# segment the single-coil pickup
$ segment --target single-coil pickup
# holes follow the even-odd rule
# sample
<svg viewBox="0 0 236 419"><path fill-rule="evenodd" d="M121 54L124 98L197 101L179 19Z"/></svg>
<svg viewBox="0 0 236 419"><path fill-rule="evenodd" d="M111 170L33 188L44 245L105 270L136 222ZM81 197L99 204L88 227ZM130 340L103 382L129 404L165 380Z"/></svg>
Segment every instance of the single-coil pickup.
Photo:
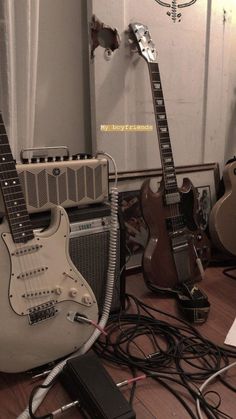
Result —
<svg viewBox="0 0 236 419"><path fill-rule="evenodd" d="M31 308L30 307L28 317L29 315L29 324L32 325L36 324L43 321L47 320L55 316L58 311L55 307L55 302L56 301L52 300L45 303Z"/></svg>
<svg viewBox="0 0 236 419"><path fill-rule="evenodd" d="M22 295L22 298L27 299L29 300L38 298L47 297L49 295L54 293L56 291L52 290L44 289L39 289L37 290L28 292Z"/></svg>
<svg viewBox="0 0 236 419"><path fill-rule="evenodd" d="M49 267L41 267L37 268L33 268L33 269L22 273L17 276L17 279L29 279L33 277L37 276L44 273L48 268Z"/></svg>
<svg viewBox="0 0 236 419"><path fill-rule="evenodd" d="M33 253L36 252L41 248L42 248L42 245L40 245L36 244L36 245L29 246L25 246L18 249L14 252L10 254L13 256L20 256Z"/></svg>

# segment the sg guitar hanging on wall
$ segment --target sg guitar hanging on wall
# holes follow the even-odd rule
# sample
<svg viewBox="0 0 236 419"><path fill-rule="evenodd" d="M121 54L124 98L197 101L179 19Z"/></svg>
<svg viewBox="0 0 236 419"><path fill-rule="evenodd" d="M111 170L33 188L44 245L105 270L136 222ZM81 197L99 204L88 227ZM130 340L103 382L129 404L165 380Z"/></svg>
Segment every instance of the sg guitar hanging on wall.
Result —
<svg viewBox="0 0 236 419"><path fill-rule="evenodd" d="M90 287L71 261L68 248L69 244L69 222L66 211L61 207L55 207L52 211L52 217L51 224L48 229L41 232L34 231L26 208L26 204L2 119L0 113L0 185L6 212L6 216L0 225L0 328L1 334L0 357L0 372L17 372L27 370L60 358L77 350L92 335L93 327L87 323L75 322L78 315L96 322L98 317L98 309L95 297Z"/></svg>
<svg viewBox="0 0 236 419"><path fill-rule="evenodd" d="M189 178L184 178L182 187L178 188L173 156L171 146L166 112L158 64L156 60L156 51L148 30L147 26L139 23L130 24L131 34L137 45L139 53L147 62L150 76L152 95L159 145L163 174L160 189L156 192L152 191L149 180L145 181L141 189L141 206L144 218L149 230L149 240L144 252L142 264L145 281L150 288L160 290L173 288L180 282L191 280L199 280L203 273L203 267L201 262L206 263L210 256L210 249L209 242L205 234L198 226L196 221L197 203L197 194Z"/></svg>

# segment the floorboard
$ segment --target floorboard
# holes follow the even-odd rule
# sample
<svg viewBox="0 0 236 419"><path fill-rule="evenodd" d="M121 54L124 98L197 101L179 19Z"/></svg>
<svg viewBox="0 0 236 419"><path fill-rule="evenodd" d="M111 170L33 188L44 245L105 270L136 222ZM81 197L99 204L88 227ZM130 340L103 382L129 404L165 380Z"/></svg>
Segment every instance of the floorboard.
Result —
<svg viewBox="0 0 236 419"><path fill-rule="evenodd" d="M205 279L198 285L207 293L211 306L209 316L206 323L197 327L205 337L222 346L229 329L236 315L236 280L231 279L223 275L222 268L213 267L207 269ZM177 400L166 390L150 379L137 383L133 405L137 419L187 419L189 416ZM26 373L22 374L8 374L0 373L0 419L15 419L25 407L30 393L35 384L32 380L30 375ZM128 292L136 296L152 306L173 314L178 314L177 305L175 300L171 298L160 298L150 292L147 288L145 284L141 273L127 276L127 282L126 287ZM37 414L44 414L58 408L62 405L71 401L66 392L60 384L56 383L54 387L49 393ZM220 383L216 382L210 387L217 390L220 394L222 401L222 410L232 418L236 418L236 411L235 394L231 391L227 389ZM123 368L119 368L104 363L107 369L116 382L121 381L129 376L129 372ZM78 409L74 408L61 416L65 419L80 419L82 417ZM236 367L229 372L231 383L236 386ZM127 399L129 399L130 393L130 388L121 389ZM195 410L195 407L186 393L186 400Z"/></svg>

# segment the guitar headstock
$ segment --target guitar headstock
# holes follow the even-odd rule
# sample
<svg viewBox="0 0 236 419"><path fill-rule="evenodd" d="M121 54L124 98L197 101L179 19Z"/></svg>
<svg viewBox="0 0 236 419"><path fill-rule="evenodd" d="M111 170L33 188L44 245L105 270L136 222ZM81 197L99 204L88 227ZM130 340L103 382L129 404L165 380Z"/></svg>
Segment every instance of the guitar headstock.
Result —
<svg viewBox="0 0 236 419"><path fill-rule="evenodd" d="M154 43L153 42L151 38L150 33L147 26L140 23L130 23L129 27L133 36L133 37L137 44L139 54L144 57L146 61L151 63L156 61L157 54Z"/></svg>

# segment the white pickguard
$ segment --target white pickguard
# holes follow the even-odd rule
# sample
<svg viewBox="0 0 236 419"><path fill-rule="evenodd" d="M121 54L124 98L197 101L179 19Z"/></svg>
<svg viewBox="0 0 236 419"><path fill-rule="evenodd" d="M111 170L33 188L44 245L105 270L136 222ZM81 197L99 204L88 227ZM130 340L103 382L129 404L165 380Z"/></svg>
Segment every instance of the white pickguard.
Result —
<svg viewBox="0 0 236 419"><path fill-rule="evenodd" d="M1 291L0 296L0 326L1 334L0 357L0 370L6 372L15 372L27 370L64 356L78 349L90 336L94 329L86 323L77 323L73 321L74 314L78 313L96 322L98 318L98 309L96 299L89 285L72 263L68 253L69 239L69 221L65 210L57 206L52 212L52 221L48 229L42 232L35 232L35 238L24 244L17 244L13 242L7 221L3 222L0 226L0 253L1 257L0 270Z"/></svg>

